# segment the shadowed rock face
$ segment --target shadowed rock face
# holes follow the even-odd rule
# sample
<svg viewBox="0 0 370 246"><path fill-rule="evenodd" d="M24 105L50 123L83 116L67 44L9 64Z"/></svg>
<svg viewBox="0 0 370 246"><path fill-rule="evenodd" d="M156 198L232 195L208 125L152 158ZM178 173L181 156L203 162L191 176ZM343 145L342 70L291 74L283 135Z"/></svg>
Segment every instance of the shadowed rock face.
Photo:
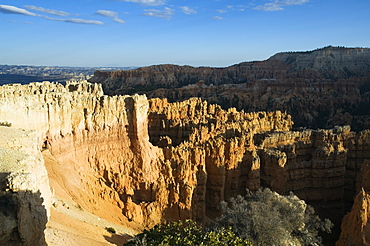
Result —
<svg viewBox="0 0 370 246"><path fill-rule="evenodd" d="M357 194L354 199L354 203L350 212L344 216L341 226L341 232L340 237L336 245L341 246L369 245L370 241L370 230L369 226L370 210L370 194L369 196L370 188L370 159L368 159L363 162L357 181Z"/></svg>
<svg viewBox="0 0 370 246"><path fill-rule="evenodd" d="M180 101L194 97L200 97L211 103L220 105L226 109L232 107L249 112L274 110L287 111L294 119L296 127L325 128L331 128L337 125L349 124L356 131L370 128L370 118L368 109L370 105L370 48L342 48L330 47L307 52L293 52L279 53L264 61L250 62L245 62L224 68L197 67L169 65L150 66L128 71L116 71L108 72L96 71L90 81L102 83L107 94L111 95L137 93L145 93L150 98L166 98L170 101Z"/></svg>
<svg viewBox="0 0 370 246"><path fill-rule="evenodd" d="M171 103L164 99L148 99L144 96L105 96L99 84L81 83L69 83L65 86L46 82L27 85L8 85L0 87L0 121L10 123L12 128L35 129L35 146L47 148L66 172L53 171L53 175L69 175L60 179L61 185L67 189L70 196L85 209L108 220L131 220L146 226L152 226L162 220L174 220L191 218L202 222L206 215L215 216L219 202L239 194L244 194L246 189L255 190L261 187L269 187L281 193L291 191L315 206L318 211L338 224L345 211L349 209L356 190L356 179L365 160L370 158L370 131L363 131L359 133L351 132L350 127L339 127L329 130L311 130L291 131L293 122L289 114L278 111L248 113L231 108L227 110L198 98Z"/></svg>

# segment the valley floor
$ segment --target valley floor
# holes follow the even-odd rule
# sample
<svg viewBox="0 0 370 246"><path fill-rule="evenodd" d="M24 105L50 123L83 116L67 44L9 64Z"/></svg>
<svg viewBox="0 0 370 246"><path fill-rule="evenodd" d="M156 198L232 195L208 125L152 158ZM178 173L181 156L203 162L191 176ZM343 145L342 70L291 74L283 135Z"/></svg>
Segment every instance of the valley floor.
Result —
<svg viewBox="0 0 370 246"><path fill-rule="evenodd" d="M47 244L51 246L75 246L84 245L95 246L118 245L122 245L134 235L140 231L131 228L126 225L110 222L99 217L83 209L80 205L68 198L68 191L64 190L53 180L53 175L50 175L50 182L54 192L53 196L53 200L51 208L51 215L45 232ZM43 152L46 166L56 165L55 161L47 150ZM110 227L115 229L116 233L111 233L106 230Z"/></svg>

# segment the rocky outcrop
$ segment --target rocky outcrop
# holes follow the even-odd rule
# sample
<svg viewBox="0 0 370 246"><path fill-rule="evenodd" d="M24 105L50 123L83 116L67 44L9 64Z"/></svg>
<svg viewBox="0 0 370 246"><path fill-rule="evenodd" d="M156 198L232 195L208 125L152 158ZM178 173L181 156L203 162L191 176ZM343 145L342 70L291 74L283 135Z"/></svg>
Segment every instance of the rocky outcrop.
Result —
<svg viewBox="0 0 370 246"><path fill-rule="evenodd" d="M179 103L168 103L166 99L150 99L149 130L152 143L164 149L165 157L174 167L192 166L197 168L197 172L202 181L196 188L202 196L198 200L205 201L205 205L200 201L198 207L193 202L193 209L211 214L220 202L238 194L244 194L246 189L255 190L261 187L268 187L283 194L292 191L300 197L315 207L321 216L328 217L339 227L343 214L350 208L356 187L355 182L363 162L369 158L370 138L369 131L364 131L358 134L351 132L349 126L337 127L330 130L311 130L291 131L292 122L289 115L279 112L263 112L249 113L239 112L234 109L222 110L220 106L208 104L200 99L195 98ZM202 218L202 216L197 216L193 214L193 218ZM185 181L190 178L180 178Z"/></svg>
<svg viewBox="0 0 370 246"><path fill-rule="evenodd" d="M369 225L368 220L369 222L369 213L370 215L369 207L370 197L369 193L362 190L355 198L353 206L351 212L346 215L343 220L342 225L342 229L339 241L335 244L338 246L352 246L369 245L370 238Z"/></svg>
<svg viewBox="0 0 370 246"><path fill-rule="evenodd" d="M70 177L61 179L61 185L68 187L70 195L86 209L98 215L107 215L102 211L108 209L112 211L111 216L122 220L126 218L149 226L159 222L163 218L172 220L190 218L204 219L206 208L205 202L206 196L213 200L212 207L230 195L223 196L226 187L210 188L207 196L207 187L212 179L207 179L207 172L218 178L221 183L227 183L223 177L224 159L230 160L230 165L237 165L238 160L232 156L233 147L236 143L242 151L240 156L250 161L256 156L255 151L244 155L244 141L249 141L250 135L234 141L233 136L237 131L243 132L267 130L287 130L293 125L288 115L278 112L243 113L232 109L226 111L215 105L209 105L204 101L196 99L174 105L160 100L150 104L144 96L104 96L97 85L85 83L78 84L70 83L65 86L49 83L34 83L29 85L9 85L2 87L0 106L0 113L2 120L10 123L14 127L26 129L35 129L38 137L38 145L48 149L58 161L73 171ZM159 120L169 112L174 112L172 118L183 125L193 122L182 135L178 132L177 147L170 147L162 144L162 148L151 145L149 135L153 143L156 136L156 124L160 124L159 130L165 123ZM217 137L205 153L207 140L213 136ZM156 113L148 115L148 107L157 109ZM174 126L171 132L182 131L181 127ZM231 149L222 149L226 140ZM243 170L245 178L250 175L248 170ZM246 188L236 187L234 193ZM218 151L224 151L223 156L218 156ZM190 141L184 141L187 135ZM165 136L161 135L162 143ZM170 135L167 139L172 140Z"/></svg>
<svg viewBox="0 0 370 246"><path fill-rule="evenodd" d="M165 177L169 175L171 179L167 182L170 193L168 196L175 199L168 212L163 217L168 220L190 218L201 221L205 218L206 213L211 213L217 210L217 206L220 202L238 194L244 194L247 189L255 190L260 187L259 171L260 165L259 160L253 140L253 134L269 131L285 131L290 129L293 123L289 115L279 112L263 112L249 113L239 112L232 108L226 111L219 106L210 104L198 98L194 98L183 102L175 103L168 103L166 99L150 99L149 122L150 141L163 149L163 161L168 167Z"/></svg>
<svg viewBox="0 0 370 246"><path fill-rule="evenodd" d="M335 225L332 236L327 240L334 241L339 237L339 232L342 216L349 210L353 203L353 197L355 194L355 181L363 162L369 158L368 154L362 155L362 151L370 147L369 142L370 136L368 131L364 131L359 134L350 131L350 127L337 127L331 130L309 130L267 134L261 144L261 178L262 186L267 186L281 193L292 191L299 197L312 205L320 216L329 218ZM357 167L353 166L353 156L357 155L356 161ZM361 141L360 145L356 144Z"/></svg>
<svg viewBox="0 0 370 246"><path fill-rule="evenodd" d="M328 79L334 79L356 77L362 77L369 74L369 62L370 48L355 48L335 47L330 46L323 48L305 52L286 52L278 53L270 58L282 61L286 64L291 64L290 68L292 72L307 70L316 71L320 77Z"/></svg>
<svg viewBox="0 0 370 246"><path fill-rule="evenodd" d="M37 136L35 132L16 129L0 126L0 245L23 245L27 246L40 245L46 245L44 233L48 219L51 200L51 193L49 185L49 181L42 157L40 149L37 143Z"/></svg>
<svg viewBox="0 0 370 246"><path fill-rule="evenodd" d="M45 82L26 85L7 85L0 88L0 121L17 128L28 130L34 129L36 147L47 149L55 159L53 165L47 166L49 175L54 175L57 185L63 187L70 198L84 209L110 221L133 221L149 227L163 220L174 220L191 218L202 222L207 215L213 217L217 216L217 207L220 202L234 196L263 187L269 187L281 193L292 191L315 207L318 212L338 224L356 192L356 179L364 162L369 159L370 131L352 132L348 126L339 127L329 130L308 130L292 131L293 122L289 114L279 111L243 112L231 107L227 110L198 98L172 103L165 99L147 99L145 95L123 96L105 96L100 85L87 83L68 83L64 85Z"/></svg>
<svg viewBox="0 0 370 246"><path fill-rule="evenodd" d="M6 85L1 88L0 97L0 114L3 121L9 122L13 127L25 129L36 129L38 146L49 149L58 161L70 169L72 176L61 180L62 185L68 187L71 197L88 210L117 221L124 219L122 210L133 212L126 200L126 194L133 194L134 190L149 189L148 186L158 179L158 166L157 149L150 144L147 129L147 112L148 102L145 96L128 96L112 97L104 96L100 85L85 83L69 83L65 86L48 82L44 83L32 83L28 85ZM141 215L138 221L143 222L145 218ZM111 214L107 215L104 210L111 210ZM152 221L158 222L159 218Z"/></svg>
<svg viewBox="0 0 370 246"><path fill-rule="evenodd" d="M357 187L358 193L354 199L354 202L351 210L348 214L344 216L343 221L341 227L341 231L340 238L336 245L339 246L370 245L370 233L369 226L370 210L369 212L370 204L370 196L369 192L370 186L369 182L370 168L370 159L367 159L362 165L360 174L358 176Z"/></svg>
<svg viewBox="0 0 370 246"><path fill-rule="evenodd" d="M119 93L135 88L137 90L150 91L160 88L177 88L191 84L203 85L210 86L208 85L237 84L251 82L262 79L266 81L290 78L294 79L303 78L308 81L313 80L330 80L347 79L353 77L363 77L369 75L369 64L370 48L344 48L328 46L324 48L305 52L287 52L279 53L264 61L243 62L229 67L222 68L202 67L180 66L167 64L165 65L157 65L130 70L112 71L96 71L90 81L95 82L102 82L108 94Z"/></svg>
<svg viewBox="0 0 370 246"><path fill-rule="evenodd" d="M98 70L89 81L102 83L105 91L111 95L137 93L145 93L150 98L166 98L170 101L181 101L194 97L200 97L208 102L220 105L224 108L234 107L247 112L280 110L288 112L294 119L296 127L323 128L331 128L337 125L351 125L353 129L357 131L370 128L370 118L368 110L370 106L370 48L345 48L328 46L324 48L306 52L289 52L279 53L264 61L245 62L224 68L196 67L169 65L158 65L131 70L104 72Z"/></svg>

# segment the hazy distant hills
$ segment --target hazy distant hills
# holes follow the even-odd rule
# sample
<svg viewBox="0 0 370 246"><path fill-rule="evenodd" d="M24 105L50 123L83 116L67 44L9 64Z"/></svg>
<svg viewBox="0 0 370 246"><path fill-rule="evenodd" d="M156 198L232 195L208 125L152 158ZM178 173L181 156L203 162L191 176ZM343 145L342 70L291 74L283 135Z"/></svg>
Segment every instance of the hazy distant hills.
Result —
<svg viewBox="0 0 370 246"><path fill-rule="evenodd" d="M228 67L223 68L201 67L170 65L171 64L149 66L127 71L96 71L90 81L103 83L107 93L122 94L133 92L146 92L161 88L178 88L196 83L201 81L205 85L237 84L254 82L258 80L274 80L283 81L289 78L294 79L303 78L309 80L321 81L325 80L336 81L340 79L347 79L355 77L363 77L370 74L370 48L348 48L328 46L317 50L304 52L285 52L276 54L264 61L259 61L245 62Z"/></svg>
<svg viewBox="0 0 370 246"><path fill-rule="evenodd" d="M48 66L37 66L15 65L0 65L0 85L4 84L15 83L19 83L24 84L32 82L48 81L65 82L66 80L77 79L86 79L92 76L95 70L100 70L109 71L116 70L133 69L137 67L70 67Z"/></svg>
<svg viewBox="0 0 370 246"><path fill-rule="evenodd" d="M305 52L287 52L279 53L271 57L269 60L281 60L285 64L290 65L289 73L300 71L309 70L317 71L321 77L328 79L343 79L354 77L362 77L368 75L370 71L370 48L355 48L335 47L329 46L324 48Z"/></svg>
<svg viewBox="0 0 370 246"><path fill-rule="evenodd" d="M280 110L285 111L292 115L296 126L318 128L325 128L337 125L350 124L356 131L370 127L370 48L350 48L329 46L323 48L305 52L284 52L276 54L264 61L245 62L224 68L198 67L170 65L160 65L145 67L127 71L96 71L90 81L102 83L105 92L112 95L121 94L145 93L150 98L157 97L166 98L170 101L180 101L193 97L200 97L212 103L218 104L225 108L234 107L248 112Z"/></svg>

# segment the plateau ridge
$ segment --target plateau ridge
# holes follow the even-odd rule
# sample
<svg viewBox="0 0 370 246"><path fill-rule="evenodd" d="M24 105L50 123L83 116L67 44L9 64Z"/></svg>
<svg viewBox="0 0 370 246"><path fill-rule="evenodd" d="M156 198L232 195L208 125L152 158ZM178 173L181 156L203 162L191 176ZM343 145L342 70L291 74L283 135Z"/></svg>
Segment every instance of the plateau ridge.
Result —
<svg viewBox="0 0 370 246"><path fill-rule="evenodd" d="M370 48L350 48L329 46L324 48L303 52L284 52L276 54L264 61L244 62L223 68L199 67L168 65L158 65L139 68L134 70L110 71L96 71L89 81L102 83L105 92L110 95L137 93L144 93L150 98L167 98L170 102L181 101L194 97L199 97L211 103L220 105L225 109L232 107L249 112L277 110L291 114L295 123L294 127L323 128L332 128L336 125L351 125L353 130L358 131L370 128L370 117L369 113L370 103Z"/></svg>

